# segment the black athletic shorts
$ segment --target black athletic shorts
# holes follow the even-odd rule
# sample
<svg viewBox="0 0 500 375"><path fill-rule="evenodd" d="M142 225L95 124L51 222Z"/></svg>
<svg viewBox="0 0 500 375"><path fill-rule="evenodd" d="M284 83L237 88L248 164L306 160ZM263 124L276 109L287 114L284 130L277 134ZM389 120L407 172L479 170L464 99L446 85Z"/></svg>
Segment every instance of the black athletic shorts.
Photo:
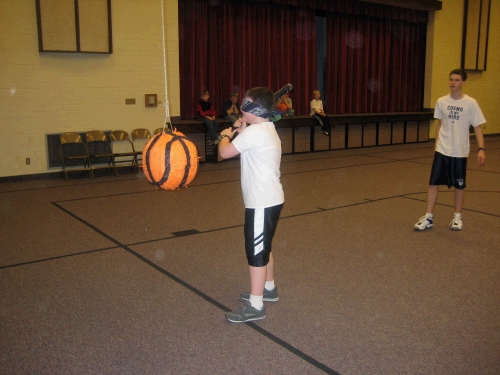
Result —
<svg viewBox="0 0 500 375"><path fill-rule="evenodd" d="M250 209L246 207L245 214L245 223L244 227L245 245L246 254L249 265L255 267L262 267L268 265L272 241L283 204L265 208Z"/></svg>
<svg viewBox="0 0 500 375"><path fill-rule="evenodd" d="M444 155L436 151L434 157L431 172L429 185L446 185L449 189L452 185L457 189L464 189L466 186L466 181L467 157L452 157Z"/></svg>

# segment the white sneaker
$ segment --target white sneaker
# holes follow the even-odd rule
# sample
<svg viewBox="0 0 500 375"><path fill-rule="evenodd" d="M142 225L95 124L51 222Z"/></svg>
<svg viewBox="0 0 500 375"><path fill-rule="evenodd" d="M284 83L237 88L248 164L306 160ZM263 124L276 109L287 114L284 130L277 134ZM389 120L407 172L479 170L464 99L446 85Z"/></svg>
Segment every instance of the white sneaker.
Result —
<svg viewBox="0 0 500 375"><path fill-rule="evenodd" d="M431 228L433 225L433 217L429 217L426 213L426 215L422 216L414 226L414 230L418 230L422 231L426 229Z"/></svg>
<svg viewBox="0 0 500 375"><path fill-rule="evenodd" d="M463 226L462 222L462 218L461 215L459 215L455 214L451 222L450 223L450 229L456 231L461 230Z"/></svg>

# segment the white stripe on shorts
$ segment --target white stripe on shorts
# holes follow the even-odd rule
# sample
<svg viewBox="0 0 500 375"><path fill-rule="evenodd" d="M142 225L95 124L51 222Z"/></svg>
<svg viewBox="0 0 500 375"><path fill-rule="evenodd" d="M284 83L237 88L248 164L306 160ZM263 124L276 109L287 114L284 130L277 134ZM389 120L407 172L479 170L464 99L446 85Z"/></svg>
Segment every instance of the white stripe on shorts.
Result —
<svg viewBox="0 0 500 375"><path fill-rule="evenodd" d="M258 254L264 250L264 243L263 239L264 235L264 220L265 208L255 208L254 211L254 255Z"/></svg>

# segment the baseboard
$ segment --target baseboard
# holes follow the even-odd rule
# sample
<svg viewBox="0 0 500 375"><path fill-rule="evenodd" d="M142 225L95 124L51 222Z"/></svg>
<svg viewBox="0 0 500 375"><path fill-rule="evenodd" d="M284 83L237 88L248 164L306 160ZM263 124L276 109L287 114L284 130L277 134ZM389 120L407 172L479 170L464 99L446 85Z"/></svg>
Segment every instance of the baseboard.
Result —
<svg viewBox="0 0 500 375"><path fill-rule="evenodd" d="M42 173L36 174L22 175L14 176L0 177L0 183L16 182L36 180L54 179L58 178L63 179L64 177L61 171L56 172Z"/></svg>

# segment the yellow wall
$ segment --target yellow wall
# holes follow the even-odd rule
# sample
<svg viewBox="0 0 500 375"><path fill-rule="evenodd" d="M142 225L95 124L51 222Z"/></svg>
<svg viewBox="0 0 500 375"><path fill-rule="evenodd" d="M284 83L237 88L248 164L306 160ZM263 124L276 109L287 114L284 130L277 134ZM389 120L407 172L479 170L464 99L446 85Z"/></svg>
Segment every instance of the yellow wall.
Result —
<svg viewBox="0 0 500 375"><path fill-rule="evenodd" d="M162 20L161 0L140 0L140 7L137 0L112 0L113 54L105 55L66 53L38 53L38 43L35 0L0 0L0 121L1 139L0 177L52 172L48 168L45 134L70 131L83 132L96 129L101 130L123 129L129 132L135 128L144 127L153 130L163 126L165 117L165 98ZM168 92L170 100L170 116L179 116L179 81L177 7L177 0L165 0L165 21L167 49ZM156 93L161 104L155 108L145 108L144 95ZM136 98L136 105L125 105L125 98ZM31 158L31 165L26 165L27 157Z"/></svg>
<svg viewBox="0 0 500 375"><path fill-rule="evenodd" d="M2 136L2 156L0 160L0 177L53 172L47 167L46 134L70 131L83 132L96 129L105 130L122 129L129 132L134 128L145 127L151 130L162 126L165 118L165 99L161 0L112 0L112 9L114 54L100 55L38 52L35 0L0 0L0 129ZM424 107L432 108L437 98L448 93L447 79L449 71L460 66L462 38L463 0L443 0L443 10L432 13L429 27ZM500 2L492 0L492 7L487 72L471 73L465 92L477 99L487 119L485 133L500 133L500 125L493 114L500 100L500 91L495 87L496 81L494 74L500 70ZM179 116L180 108L178 17L177 0L164 0L165 18L169 109L171 116ZM148 93L157 93L162 104L155 108L144 108L144 95ZM125 98L136 98L136 105L125 105ZM26 165L25 160L31 157L31 165Z"/></svg>
<svg viewBox="0 0 500 375"><path fill-rule="evenodd" d="M442 11L431 12L427 40L426 76L425 86L424 107L433 108L438 98L449 93L448 80L449 72L456 68L460 68L463 25L463 18L464 6L463 1L455 0L442 0ZM493 0L491 4L491 8L487 65L487 71L481 72L467 71L469 77L463 92L477 100L487 121L483 128L484 134L495 134L500 133L500 124L496 115L498 105L500 101L500 91L497 87L496 78L500 69L500 1ZM435 138L435 120L430 127L430 137Z"/></svg>

